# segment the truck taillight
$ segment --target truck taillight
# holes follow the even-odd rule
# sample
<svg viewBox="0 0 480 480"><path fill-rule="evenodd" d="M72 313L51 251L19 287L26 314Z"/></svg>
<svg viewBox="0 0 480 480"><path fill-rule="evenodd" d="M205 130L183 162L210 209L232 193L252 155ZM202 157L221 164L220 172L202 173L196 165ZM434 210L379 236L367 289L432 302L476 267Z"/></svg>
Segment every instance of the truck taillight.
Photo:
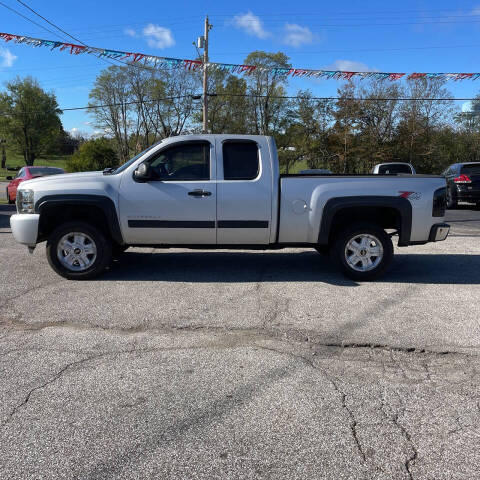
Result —
<svg viewBox="0 0 480 480"><path fill-rule="evenodd" d="M454 178L454 182L457 183L461 183L463 184L468 183L472 183L471 179L465 174L460 174L458 177Z"/></svg>
<svg viewBox="0 0 480 480"><path fill-rule="evenodd" d="M437 189L434 193L433 200L432 217L444 217L446 210L446 188L445 187Z"/></svg>

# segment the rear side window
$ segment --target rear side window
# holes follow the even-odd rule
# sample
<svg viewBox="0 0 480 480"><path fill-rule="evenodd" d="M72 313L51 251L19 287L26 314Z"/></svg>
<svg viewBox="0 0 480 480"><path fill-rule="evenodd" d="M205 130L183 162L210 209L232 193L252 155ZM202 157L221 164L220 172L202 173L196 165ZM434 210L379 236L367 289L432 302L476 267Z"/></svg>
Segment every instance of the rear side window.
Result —
<svg viewBox="0 0 480 480"><path fill-rule="evenodd" d="M255 142L242 142L228 141L223 144L223 160L224 180L251 180L257 178L259 171L259 162L258 147Z"/></svg>
<svg viewBox="0 0 480 480"><path fill-rule="evenodd" d="M476 164L471 164L462 166L460 173L463 174L469 175L474 174L480 174L480 163Z"/></svg>
<svg viewBox="0 0 480 480"><path fill-rule="evenodd" d="M410 167L407 165L398 165L392 164L390 165L384 165L380 167L379 168L379 174L391 174L408 173L412 173Z"/></svg>

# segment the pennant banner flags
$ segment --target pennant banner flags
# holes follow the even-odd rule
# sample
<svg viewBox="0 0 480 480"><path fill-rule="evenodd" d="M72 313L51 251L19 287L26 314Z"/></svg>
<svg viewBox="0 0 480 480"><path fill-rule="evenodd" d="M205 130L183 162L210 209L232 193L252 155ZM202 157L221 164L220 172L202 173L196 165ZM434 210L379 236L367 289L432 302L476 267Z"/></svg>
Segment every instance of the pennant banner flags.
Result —
<svg viewBox="0 0 480 480"><path fill-rule="evenodd" d="M205 66L210 70L218 70L231 73L248 75L256 71L268 71L276 75L281 76L343 80L349 80L353 78L385 80L394 81L404 78L410 79L435 78L458 81L467 79L472 80L480 79L480 73L401 73L372 71L368 72L337 71L291 68L268 68L250 65L215 63L209 63ZM0 38L7 42L29 45L35 47L46 47L52 50L57 49L68 52L73 55L86 54L143 65L155 68L182 69L193 71L204 69L203 62L199 60L193 60L155 56L151 55L99 48L56 41L40 39L6 33L0 33Z"/></svg>

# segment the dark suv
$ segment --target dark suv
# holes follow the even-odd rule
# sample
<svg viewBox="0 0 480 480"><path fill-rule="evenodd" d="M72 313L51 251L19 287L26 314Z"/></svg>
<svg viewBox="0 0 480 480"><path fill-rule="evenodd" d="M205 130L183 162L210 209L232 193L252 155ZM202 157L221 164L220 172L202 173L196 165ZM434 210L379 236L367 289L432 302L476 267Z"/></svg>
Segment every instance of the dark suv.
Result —
<svg viewBox="0 0 480 480"><path fill-rule="evenodd" d="M479 207L480 205L480 162L470 162L454 164L447 168L443 174L446 178L447 186L447 208L456 208L459 201L474 203Z"/></svg>

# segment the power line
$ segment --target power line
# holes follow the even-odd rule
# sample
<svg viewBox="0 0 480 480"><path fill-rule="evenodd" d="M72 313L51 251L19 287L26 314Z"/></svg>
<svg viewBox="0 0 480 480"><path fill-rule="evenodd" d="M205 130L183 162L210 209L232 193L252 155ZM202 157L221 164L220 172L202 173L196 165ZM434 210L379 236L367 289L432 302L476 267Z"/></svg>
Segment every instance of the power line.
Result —
<svg viewBox="0 0 480 480"><path fill-rule="evenodd" d="M315 12L308 12L307 16L319 15L323 17L330 15L337 15L341 16L352 15L370 15L383 14L391 16L397 14L414 13L419 14L433 12L454 12L458 13L459 9L426 9L422 10L414 9L408 10L395 10L369 11L361 10L363 11L333 12L324 10ZM296 12L280 12L276 13L268 12L257 12L258 16L266 15L273 16L286 16L290 17L298 15L298 11ZM237 12L233 13L213 14L210 17L230 17L239 13Z"/></svg>
<svg viewBox="0 0 480 480"><path fill-rule="evenodd" d="M143 104L156 102L173 100L190 97L195 100L201 97L200 95L180 95L178 96L174 96L168 97L149 100L136 101L124 102L122 103L120 102L97 105L91 105L79 107L57 108L63 112L67 111L73 111L95 109L111 107L120 106L127 106L137 104ZM26 111L22 112L0 112L0 115L7 116L13 116L17 115L44 113L41 111Z"/></svg>
<svg viewBox="0 0 480 480"><path fill-rule="evenodd" d="M328 49L303 52L283 51L281 52L287 55L307 55L331 53L342 53L349 52L347 53L375 52L387 52L394 51L417 50L444 49L475 48L480 48L480 45L476 44L476 45L471 44L469 45L450 45L436 46L414 47L383 48L374 48L352 49ZM247 55L252 52L245 51L243 52L215 52L215 56L224 55Z"/></svg>
<svg viewBox="0 0 480 480"><path fill-rule="evenodd" d="M79 43L84 46L89 46L82 42L81 40L70 34L57 25L50 21L21 0L17 0L18 4L19 3L52 26L57 29L61 32ZM116 65L106 58L100 57L101 60L111 65ZM127 65L131 65L126 62L120 61L122 60L112 59L118 62Z"/></svg>
<svg viewBox="0 0 480 480"><path fill-rule="evenodd" d="M246 97L257 98L289 99L312 100L343 100L366 101L467 101L480 100L477 98L460 98L448 97L444 98L422 97L383 97L379 98L375 97L343 97L335 96L325 97L285 96L258 95L246 94L215 93L214 93L207 95L214 96Z"/></svg>
<svg viewBox="0 0 480 480"><path fill-rule="evenodd" d="M75 37L71 35L55 24L44 17L39 13L33 9L28 5L21 0L17 0L18 4L19 3L36 15L45 21L52 26L60 31L64 34L76 41L77 41L83 45L86 46L82 41Z"/></svg>
<svg viewBox="0 0 480 480"><path fill-rule="evenodd" d="M0 5L1 5L7 9L18 15L23 18L37 26L45 30L59 38L63 38L57 34L57 33L38 23L26 16L14 9L4 3L0 1Z"/></svg>
<svg viewBox="0 0 480 480"><path fill-rule="evenodd" d="M213 97L221 96L227 97L261 98L284 99L311 100L342 100L365 101L455 101L478 101L479 99L475 97L471 98L460 98L448 97L444 98L424 97L383 97L379 98L373 97L341 97L337 96L333 97L316 97L294 96L273 96L263 95L241 94L217 93L209 93L208 96ZM59 108L62 112L95 109L119 106L127 106L137 104L144 104L156 102L174 100L184 98L191 98L198 101L203 96L199 94L188 94L157 99L137 101L133 101L121 103L113 103L97 105L92 105L77 107ZM0 111L0 115L5 116L44 113L40 111L28 111L26 112L18 112L9 113Z"/></svg>
<svg viewBox="0 0 480 480"><path fill-rule="evenodd" d="M331 27L335 28L352 27L360 27L383 26L393 26L416 25L428 25L451 24L473 24L480 23L480 20L471 20L469 21L465 20L463 21L441 21L419 22L408 22L386 23L361 23L349 24L345 23L339 24L310 23L308 27L319 27L326 28ZM249 24L254 25L258 24L256 20L243 20L242 23L244 26ZM269 21L263 23L268 24L284 23L283 19L278 21Z"/></svg>

